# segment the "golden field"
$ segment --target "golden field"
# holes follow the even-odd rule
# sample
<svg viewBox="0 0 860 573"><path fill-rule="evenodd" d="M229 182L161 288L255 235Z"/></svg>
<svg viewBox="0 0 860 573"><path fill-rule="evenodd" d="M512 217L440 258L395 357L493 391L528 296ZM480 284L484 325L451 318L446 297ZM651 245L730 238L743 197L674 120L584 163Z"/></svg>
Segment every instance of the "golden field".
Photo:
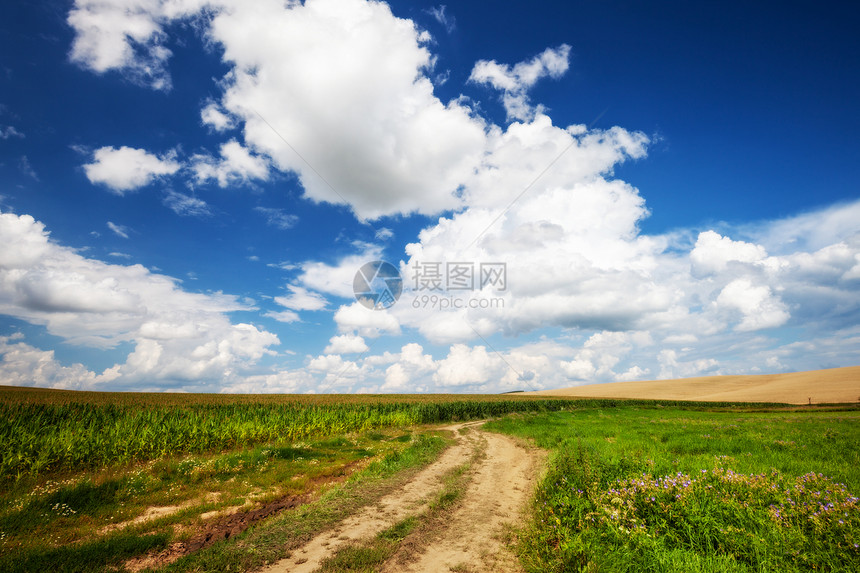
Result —
<svg viewBox="0 0 860 573"><path fill-rule="evenodd" d="M781 374L712 376L669 380L606 383L524 393L535 395L567 397L614 398L703 401L771 402L798 404L847 403L860 401L860 366Z"/></svg>

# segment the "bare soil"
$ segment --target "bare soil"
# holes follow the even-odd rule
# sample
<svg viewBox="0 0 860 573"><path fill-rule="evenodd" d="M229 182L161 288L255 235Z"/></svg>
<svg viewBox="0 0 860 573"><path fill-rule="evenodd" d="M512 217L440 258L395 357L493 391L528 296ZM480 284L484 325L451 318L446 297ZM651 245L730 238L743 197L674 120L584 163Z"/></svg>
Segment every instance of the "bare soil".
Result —
<svg viewBox="0 0 860 573"><path fill-rule="evenodd" d="M307 501L306 496L285 496L250 510L244 511L239 510L222 516L216 520L212 520L197 531L188 541L171 543L169 547L160 552L134 558L128 561L124 565L127 570L134 572L166 565L175 561L181 557L209 546L220 540L227 539L240 533L255 523L275 515L285 510L294 508Z"/></svg>
<svg viewBox="0 0 860 573"><path fill-rule="evenodd" d="M308 502L315 494L311 493L304 495L285 495L264 503L254 503L201 514L202 525L194 527L194 532L188 540L171 543L166 549L130 559L123 564L128 571L134 572L166 566L184 556L200 550L217 542L240 534L253 524ZM149 508L145 513L134 520L108 527L116 529L156 519L194 505L194 501L181 505ZM345 465L340 471L340 475L319 477L315 481L321 484L330 485L344 481L355 471L363 465L363 461L356 461ZM208 495L205 501L214 501L218 496Z"/></svg>

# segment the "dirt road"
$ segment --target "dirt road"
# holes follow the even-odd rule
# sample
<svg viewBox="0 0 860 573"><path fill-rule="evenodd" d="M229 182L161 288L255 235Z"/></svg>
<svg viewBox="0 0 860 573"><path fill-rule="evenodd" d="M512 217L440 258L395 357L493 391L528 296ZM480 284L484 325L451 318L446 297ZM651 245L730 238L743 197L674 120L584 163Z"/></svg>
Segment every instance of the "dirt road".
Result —
<svg viewBox="0 0 860 573"><path fill-rule="evenodd" d="M542 458L540 452L521 445L509 437L480 431L481 422L449 426L458 442L444 452L440 459L426 468L404 487L341 522L332 529L319 535L304 546L294 551L291 556L265 569L265 573L310 573L318 568L322 560L349 544L364 541L407 517L420 514L442 487L442 478L452 470L472 460L468 484L461 498L441 525L422 537L423 546L410 543L408 553L399 552L382 568L386 573L467 571L471 573L488 572L498 573L520 571L516 559L508 553L502 541L507 523L521 523L521 514L533 490Z"/></svg>

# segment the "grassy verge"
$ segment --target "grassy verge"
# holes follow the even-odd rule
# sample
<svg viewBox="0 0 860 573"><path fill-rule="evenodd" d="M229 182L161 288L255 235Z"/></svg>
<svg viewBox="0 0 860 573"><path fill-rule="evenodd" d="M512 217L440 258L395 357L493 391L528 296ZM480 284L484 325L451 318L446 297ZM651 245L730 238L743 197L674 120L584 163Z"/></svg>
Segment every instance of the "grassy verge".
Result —
<svg viewBox="0 0 860 573"><path fill-rule="evenodd" d="M664 408L621 407L534 415L516 415L486 425L490 429L534 439L539 446L555 450L547 475L539 486L531 523L520 535L521 560L530 571L675 571L679 572L816 571L860 571L860 436L860 412L799 412L747 413L688 411Z"/></svg>
<svg viewBox="0 0 860 573"><path fill-rule="evenodd" d="M402 540L411 533L417 522L417 517L411 516L381 532L371 540L361 545L351 545L340 550L334 555L324 561L315 573L373 572L393 555Z"/></svg>
<svg viewBox="0 0 860 573"><path fill-rule="evenodd" d="M334 524L406 483L420 468L436 459L448 443L443 437L434 433L417 434L406 447L376 460L341 485L333 487L316 500L251 528L242 534L180 559L163 570L171 572L224 571L244 571L268 565L289 556L291 552Z"/></svg>
<svg viewBox="0 0 860 573"><path fill-rule="evenodd" d="M404 469L428 462L444 447L442 438L395 429L389 429L288 444L272 445L224 454L168 458L125 469L109 469L29 483L24 479L0 495L0 571L48 570L39 564L50 564L53 571L86 571L117 570L126 559L166 548L172 541L187 540L201 528L219 522L218 512L249 511L285 498L310 499L322 492L322 497L315 502L317 507L344 505L337 500L340 489L333 485L355 470L348 489L358 484L377 483ZM315 519L300 519L301 523L282 529L280 544L316 523ZM314 512L302 506L287 514ZM193 556L185 560L191 571L195 569ZM152 519L140 519L157 507ZM317 518L326 512L316 510Z"/></svg>

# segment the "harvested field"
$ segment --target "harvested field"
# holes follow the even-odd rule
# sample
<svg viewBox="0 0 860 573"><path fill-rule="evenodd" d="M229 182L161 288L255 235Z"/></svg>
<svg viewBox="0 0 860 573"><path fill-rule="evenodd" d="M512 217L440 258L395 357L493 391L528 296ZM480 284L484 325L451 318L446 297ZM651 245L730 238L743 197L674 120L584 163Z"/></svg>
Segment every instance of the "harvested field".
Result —
<svg viewBox="0 0 860 573"><path fill-rule="evenodd" d="M781 374L716 376L669 380L626 382L588 385L523 393L528 395L593 398L620 398L665 400L761 402L798 404L853 403L860 401L860 366Z"/></svg>

